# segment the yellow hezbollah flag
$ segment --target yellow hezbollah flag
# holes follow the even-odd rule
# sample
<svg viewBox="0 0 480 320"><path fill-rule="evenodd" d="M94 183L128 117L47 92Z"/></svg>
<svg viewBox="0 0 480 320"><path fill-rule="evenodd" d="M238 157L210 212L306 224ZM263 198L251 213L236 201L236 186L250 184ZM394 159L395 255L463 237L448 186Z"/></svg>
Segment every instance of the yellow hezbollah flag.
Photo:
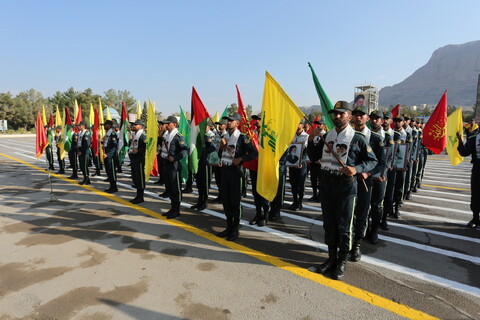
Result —
<svg viewBox="0 0 480 320"><path fill-rule="evenodd" d="M55 122L55 126L60 126L58 125L62 126L63 125L62 122L62 118L59 111L58 106L59 105L56 105ZM63 126L62 129L63 131Z"/></svg>
<svg viewBox="0 0 480 320"><path fill-rule="evenodd" d="M77 120L78 112L79 109L77 100L75 98L74 103L74 105L73 124L77 124Z"/></svg>
<svg viewBox="0 0 480 320"><path fill-rule="evenodd" d="M220 118L218 110L217 111L212 119L212 120L215 125L215 122L219 122Z"/></svg>
<svg viewBox="0 0 480 320"><path fill-rule="evenodd" d="M452 166L456 166L463 161L463 157L459 153L457 149L458 145L458 139L456 135L457 132L463 133L463 126L462 111L461 107L448 116L447 121L447 143L446 147Z"/></svg>
<svg viewBox="0 0 480 320"><path fill-rule="evenodd" d="M137 119L141 119L142 113L141 101L139 100L138 99L137 110Z"/></svg>
<svg viewBox="0 0 480 320"><path fill-rule="evenodd" d="M62 130L58 138L58 145L60 149L60 159L64 159L66 154L65 147L65 143L64 134L65 130L66 114L65 109L63 109L61 122L60 125L62 126ZM58 110L57 108L57 112L58 114Z"/></svg>
<svg viewBox="0 0 480 320"><path fill-rule="evenodd" d="M266 72L266 78L265 82L261 116L262 120L259 149L258 168L257 192L267 200L273 201L277 193L279 178L279 161L283 154L291 143L294 137L299 124L304 117L302 112L288 96L268 72Z"/></svg>
<svg viewBox="0 0 480 320"><path fill-rule="evenodd" d="M89 118L89 125L92 129L93 128L94 122L94 118L95 118L94 114L94 110L92 102L91 104L90 102Z"/></svg>
<svg viewBox="0 0 480 320"><path fill-rule="evenodd" d="M146 142L145 165L145 182L148 182L151 173L154 166L154 161L156 161L157 142L158 134L158 125L155 113L155 108L149 100L148 104L147 123L147 137Z"/></svg>
<svg viewBox="0 0 480 320"><path fill-rule="evenodd" d="M46 126L47 126L47 122L46 115L45 107L46 106L42 105L42 117L41 117L43 125Z"/></svg>

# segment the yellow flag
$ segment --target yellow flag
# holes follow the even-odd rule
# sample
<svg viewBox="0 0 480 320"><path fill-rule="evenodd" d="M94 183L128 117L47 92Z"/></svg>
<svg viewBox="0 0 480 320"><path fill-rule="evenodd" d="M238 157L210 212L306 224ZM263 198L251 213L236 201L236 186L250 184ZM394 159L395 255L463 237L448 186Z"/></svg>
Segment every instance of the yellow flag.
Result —
<svg viewBox="0 0 480 320"><path fill-rule="evenodd" d="M55 126L60 126L58 125L63 126L63 125L62 122L62 118L58 108L58 105L56 105L55 122ZM62 130L63 130L63 127L62 126Z"/></svg>
<svg viewBox="0 0 480 320"><path fill-rule="evenodd" d="M279 178L279 161L283 154L291 143L294 137L299 124L304 117L302 112L288 96L268 72L266 72L266 76L262 106L262 125L260 135L258 166L257 192L269 201L273 201L277 193Z"/></svg>
<svg viewBox="0 0 480 320"><path fill-rule="evenodd" d="M151 173L154 166L154 162L156 161L157 141L158 135L158 125L155 113L155 108L149 100L148 104L147 123L147 137L146 142L145 165L145 182L148 182Z"/></svg>
<svg viewBox="0 0 480 320"><path fill-rule="evenodd" d="M106 120L112 120L110 113L110 109L107 105L106 110Z"/></svg>
<svg viewBox="0 0 480 320"><path fill-rule="evenodd" d="M104 123L104 119L102 105L100 97L99 99L99 105L98 109L99 115L99 120L101 125L99 127L99 141L102 142L106 132L105 131L103 124ZM101 147L99 149L99 155L102 162L104 162L103 153L104 155L103 146L102 144Z"/></svg>
<svg viewBox="0 0 480 320"><path fill-rule="evenodd" d="M214 123L217 122L219 122L220 118L219 120L219 114L218 109L217 111L212 119Z"/></svg>
<svg viewBox="0 0 480 320"><path fill-rule="evenodd" d="M89 120L89 126L92 127L93 127L94 123L94 118L95 118L94 114L94 110L93 105L94 104L90 103Z"/></svg>
<svg viewBox="0 0 480 320"><path fill-rule="evenodd" d="M74 109L73 120L73 124L77 124L77 119L78 111L79 109L77 100L75 98L74 103Z"/></svg>
<svg viewBox="0 0 480 320"><path fill-rule="evenodd" d="M42 121L44 126L48 125L47 124L46 114L45 110L45 106L43 104L42 107Z"/></svg>
<svg viewBox="0 0 480 320"><path fill-rule="evenodd" d="M65 149L65 142L64 138L66 115L65 109L63 109L61 123L60 125L62 126L62 132L60 133L58 145L60 149L60 158L63 159L64 159L66 154ZM58 108L57 111L58 113Z"/></svg>
<svg viewBox="0 0 480 320"><path fill-rule="evenodd" d="M141 119L142 113L141 101L139 100L138 99L137 112L137 119Z"/></svg>
<svg viewBox="0 0 480 320"><path fill-rule="evenodd" d="M448 116L447 121L447 143L446 147L452 166L456 166L463 161L463 157L459 153L457 149L458 145L458 139L456 135L457 132L463 133L463 126L462 111L461 107Z"/></svg>

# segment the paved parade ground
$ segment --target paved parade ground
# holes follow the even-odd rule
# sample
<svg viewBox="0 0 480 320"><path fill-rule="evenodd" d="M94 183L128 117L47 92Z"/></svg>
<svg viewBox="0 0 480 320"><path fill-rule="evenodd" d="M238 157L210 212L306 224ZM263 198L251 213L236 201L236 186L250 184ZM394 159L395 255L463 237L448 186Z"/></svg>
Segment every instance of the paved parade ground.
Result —
<svg viewBox="0 0 480 320"><path fill-rule="evenodd" d="M422 187L401 209L400 219L389 221L390 231L380 231L380 241L376 246L364 241L362 260L356 263L348 262L346 275L342 283L305 270L310 266L324 262L327 256L324 241L320 203L305 201L303 210L298 212L282 211L282 219L261 227L247 225L255 213L250 187L243 201L244 213L239 239L233 243L214 235L225 227L221 204L209 203L209 209L199 212L189 209L196 199L196 194L184 194L181 216L175 220L166 220L161 214L169 210L169 200L159 198L165 187L151 184L159 178L152 178L146 189L144 203L134 205L128 202L134 195L127 162L118 182L119 192L112 195L103 192L108 186L104 176L92 177L92 185L82 186L65 175L52 174L50 187L45 156L35 160L35 136L0 136L0 319L293 319L302 320L325 319L480 319L480 229L469 229L465 227L470 218L470 158L453 168L445 155L429 155ZM287 182L285 209L290 204L291 196ZM212 182L211 199L217 196L216 184ZM313 194L308 181L306 200Z"/></svg>

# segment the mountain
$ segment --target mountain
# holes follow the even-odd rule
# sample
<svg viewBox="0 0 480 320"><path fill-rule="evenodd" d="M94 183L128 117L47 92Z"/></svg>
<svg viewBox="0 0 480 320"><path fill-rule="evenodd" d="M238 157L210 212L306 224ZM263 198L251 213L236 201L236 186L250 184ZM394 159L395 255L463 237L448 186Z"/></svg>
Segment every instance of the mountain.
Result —
<svg viewBox="0 0 480 320"><path fill-rule="evenodd" d="M418 105L425 104L432 105L436 105L444 91L447 90L448 104L458 106L472 106L475 104L478 75L480 72L480 41L473 41L464 44L456 45L447 45L434 51L429 61L400 83L382 88L379 97L379 105L384 106L397 105L395 104Z"/></svg>

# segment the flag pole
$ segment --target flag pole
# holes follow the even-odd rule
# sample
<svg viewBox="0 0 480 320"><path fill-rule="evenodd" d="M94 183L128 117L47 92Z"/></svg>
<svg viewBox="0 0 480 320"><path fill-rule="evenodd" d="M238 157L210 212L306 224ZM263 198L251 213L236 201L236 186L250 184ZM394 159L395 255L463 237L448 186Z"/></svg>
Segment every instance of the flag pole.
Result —
<svg viewBox="0 0 480 320"><path fill-rule="evenodd" d="M329 151L336 159L343 168L345 168L347 167L345 163L343 161L338 155L337 153L333 151L332 147L328 144L322 134L320 137L322 141ZM365 189L367 193L368 192L368 188L364 179L360 179L363 183ZM304 115L304 119L312 126L313 126L312 122L310 121L306 115Z"/></svg>

